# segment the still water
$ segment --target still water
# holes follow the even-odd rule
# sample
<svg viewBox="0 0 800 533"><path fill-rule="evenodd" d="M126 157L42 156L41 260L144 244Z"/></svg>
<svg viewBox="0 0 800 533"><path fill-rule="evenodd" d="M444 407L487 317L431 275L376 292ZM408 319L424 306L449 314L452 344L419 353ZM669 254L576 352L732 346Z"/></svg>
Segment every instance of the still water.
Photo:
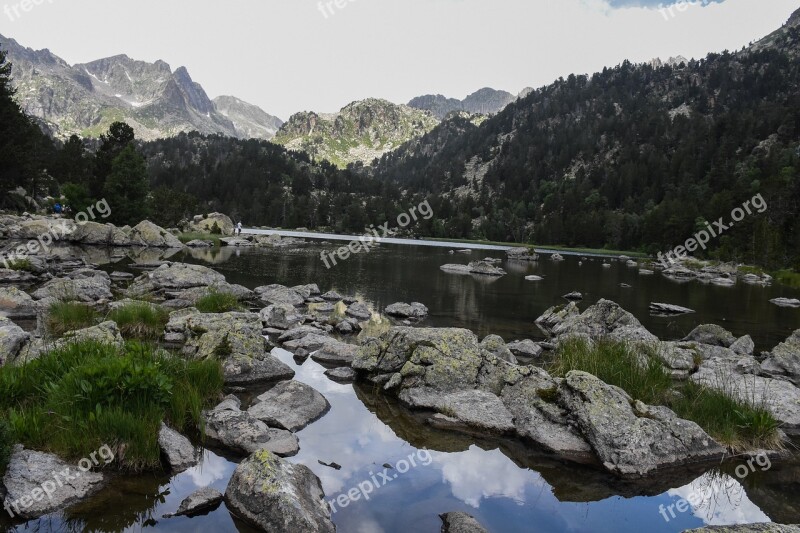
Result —
<svg viewBox="0 0 800 533"><path fill-rule="evenodd" d="M677 471L638 483L621 482L603 472L554 461L519 443L476 439L431 429L415 415L364 385L341 385L327 379L322 366L310 360L299 366L288 352L276 348L274 354L297 371L296 378L323 393L333 407L326 416L298 433L302 451L290 461L307 464L320 478L329 501L371 479L387 465L394 466L413 455L418 465L401 474L397 468L385 470L389 479L368 496L337 510L332 519L344 533L439 532L441 512L466 511L493 532L676 532L699 526L771 521L793 523L800 517L800 463L777 463L738 476L732 465L709 471ZM447 274L438 268L445 263L465 263L488 256L502 258L502 252L481 250L468 255L422 246L384 246L326 269L319 256L326 246L312 245L290 249L233 249L195 250L175 255L170 259L209 265L226 275L227 281L253 287L274 283L289 285L317 283L321 289L359 296L378 310L396 301L421 301L432 311L423 327L465 327L482 336L493 332L508 340L542 337L532 322L547 308L563 302L562 295L575 290L585 293L582 309L601 298L614 300L630 311L662 339L679 339L699 323L719 323L737 335L751 334L761 350L769 350L800 326L800 310L775 308L768 300L780 296L798 298L798 290L740 285L728 289L694 282L677 284L658 275L646 277L616 261L609 270L597 258L579 264L580 257L567 257L566 262L503 263L509 274L499 279ZM200 487L211 486L224 491L236 462L209 449L202 465L175 477L149 475L116 479L92 500L68 511L15 527L19 531L251 531L221 507L205 517L162 519L164 513L174 512L182 498ZM694 309L697 313L679 318L651 317L648 311L650 302L672 303ZM684 498L692 503L685 512L672 515L660 511ZM534 274L544 277L544 282L527 282L523 277ZM339 463L341 471L324 466L318 461ZM125 269L125 263L107 266L116 270Z"/></svg>

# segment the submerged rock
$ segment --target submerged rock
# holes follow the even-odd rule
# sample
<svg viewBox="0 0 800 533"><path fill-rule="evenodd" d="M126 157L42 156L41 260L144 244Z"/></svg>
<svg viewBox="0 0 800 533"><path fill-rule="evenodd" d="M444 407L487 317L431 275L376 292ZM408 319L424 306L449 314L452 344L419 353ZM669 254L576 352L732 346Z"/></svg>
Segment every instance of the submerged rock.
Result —
<svg viewBox="0 0 800 533"><path fill-rule="evenodd" d="M176 513L164 515L164 518L170 518L174 516L194 516L215 510L224 501L224 495L215 489L207 487L196 491L182 501Z"/></svg>
<svg viewBox="0 0 800 533"><path fill-rule="evenodd" d="M259 451L252 455L238 466L231 479L226 490L225 499L229 509L239 517L265 531L316 533L334 533L336 529L330 519L331 513L319 480L307 466L287 462L266 451Z"/></svg>
<svg viewBox="0 0 800 533"><path fill-rule="evenodd" d="M306 384L293 380L279 383L271 389L258 397L258 402L251 406L248 412L251 416L263 421L269 425L294 432L299 431L326 414L331 406L322 394Z"/></svg>
<svg viewBox="0 0 800 533"><path fill-rule="evenodd" d="M269 427L263 422L240 409L241 401L235 396L231 395L212 410L205 413L205 435L215 443L238 454L248 455L260 450L267 450L281 457L289 457L297 454L299 450L299 442L296 436L287 430Z"/></svg>
<svg viewBox="0 0 800 533"><path fill-rule="evenodd" d="M23 518L32 519L66 508L87 498L102 488L105 481L103 474L83 470L77 466L66 463L54 455L25 449L21 446L16 446L10 459L3 481L6 491L5 502L14 514ZM54 478L54 472L58 474L58 478ZM43 489L51 489L46 494Z"/></svg>

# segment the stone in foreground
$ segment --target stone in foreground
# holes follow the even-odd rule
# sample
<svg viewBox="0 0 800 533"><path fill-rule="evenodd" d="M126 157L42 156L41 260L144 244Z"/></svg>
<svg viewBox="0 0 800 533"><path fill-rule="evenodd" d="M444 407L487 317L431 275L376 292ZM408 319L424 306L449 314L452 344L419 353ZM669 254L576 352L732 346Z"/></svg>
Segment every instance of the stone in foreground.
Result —
<svg viewBox="0 0 800 533"><path fill-rule="evenodd" d="M282 457L289 457L295 455L299 452L299 441L293 433L282 429L270 428L266 424L240 409L241 401L235 396L231 395L211 411L205 413L205 435L218 445L238 454L248 455L260 450L266 450Z"/></svg>
<svg viewBox="0 0 800 533"><path fill-rule="evenodd" d="M180 473L198 464L199 460L199 454L193 444L184 436L162 423L158 438L158 442L162 452L171 468L173 473Z"/></svg>
<svg viewBox="0 0 800 533"><path fill-rule="evenodd" d="M292 464L266 451L259 451L241 463L233 474L226 491L225 498L229 510L238 517L265 531L316 533L334 533L336 529L331 520L331 512L324 495L319 478L306 466Z"/></svg>
<svg viewBox="0 0 800 533"><path fill-rule="evenodd" d="M5 503L16 515L29 519L36 518L73 505L90 496L101 488L105 479L101 473L79 471L78 467L66 463L54 455L25 449L21 446L16 446L12 455L3 482L6 489ZM52 473L69 473L69 476L60 475L57 481ZM51 494L44 494L42 489L52 487Z"/></svg>

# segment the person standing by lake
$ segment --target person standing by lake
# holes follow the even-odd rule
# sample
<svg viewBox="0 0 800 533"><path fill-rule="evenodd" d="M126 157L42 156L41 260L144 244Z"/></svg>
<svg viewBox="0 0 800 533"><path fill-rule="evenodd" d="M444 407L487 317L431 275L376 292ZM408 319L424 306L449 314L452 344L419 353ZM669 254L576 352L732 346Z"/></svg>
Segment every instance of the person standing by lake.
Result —
<svg viewBox="0 0 800 533"><path fill-rule="evenodd" d="M241 221L237 223L235 230L235 235L237 236L241 236L243 226Z"/></svg>

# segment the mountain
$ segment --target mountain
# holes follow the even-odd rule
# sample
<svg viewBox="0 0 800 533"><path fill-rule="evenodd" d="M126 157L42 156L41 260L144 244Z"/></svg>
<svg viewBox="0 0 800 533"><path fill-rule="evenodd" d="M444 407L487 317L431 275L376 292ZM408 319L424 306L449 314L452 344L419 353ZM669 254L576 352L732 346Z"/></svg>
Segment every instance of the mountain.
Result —
<svg viewBox="0 0 800 533"><path fill-rule="evenodd" d="M426 95L414 98L409 102L408 106L413 108L430 111L438 119L442 120L450 113L456 111L464 111L471 114L478 114L491 115L500 111L517 98L510 93L489 88L483 88L468 96L463 100L448 98L442 95Z"/></svg>
<svg viewBox="0 0 800 533"><path fill-rule="evenodd" d="M242 102L226 107L231 117L217 109L200 84L196 83L183 66L174 71L163 61L148 63L120 55L72 66L46 49L37 51L19 45L15 40L0 36L0 42L13 66L13 82L17 91L15 98L25 112L39 120L60 139L75 134L84 137L98 137L115 121L127 121L135 130L138 138L148 140L175 135L180 132L196 131L208 134L216 133L241 138L255 136L267 139L274 128L275 118ZM249 122L242 119L241 112L250 118Z"/></svg>
<svg viewBox="0 0 800 533"><path fill-rule="evenodd" d="M250 104L232 96L221 96L214 99L214 104L217 111L233 122L235 129L240 137L264 139L268 140L273 138L283 124L282 120L267 113L257 106Z"/></svg>
<svg viewBox="0 0 800 533"><path fill-rule="evenodd" d="M450 204L451 219L445 223L451 237L652 251L666 250L687 240L707 221L730 218L732 209L760 193L769 205L768 214L752 215L712 243L718 257L800 268L800 224L796 216L800 198L800 64L797 60L800 38L800 10L780 30L736 53L709 54L705 59L638 65L626 62L590 76L573 75L530 93L479 125L446 120L429 133L386 155L369 170L370 174L417 194L432 194Z"/></svg>
<svg viewBox="0 0 800 533"><path fill-rule="evenodd" d="M279 130L273 141L291 150L302 150L318 160L325 159L340 167L359 162L369 165L373 160L395 149L404 143L420 136L433 129L440 122L428 112L378 99L368 99L354 102L333 114L320 114L313 112L297 112Z"/></svg>

